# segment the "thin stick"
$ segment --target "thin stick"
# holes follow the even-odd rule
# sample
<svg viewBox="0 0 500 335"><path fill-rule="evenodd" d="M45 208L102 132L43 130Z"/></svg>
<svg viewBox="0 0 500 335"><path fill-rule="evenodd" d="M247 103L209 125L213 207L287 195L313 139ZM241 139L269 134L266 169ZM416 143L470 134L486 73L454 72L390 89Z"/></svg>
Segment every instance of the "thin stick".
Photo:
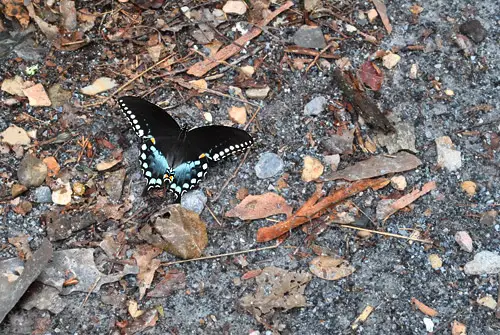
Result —
<svg viewBox="0 0 500 335"><path fill-rule="evenodd" d="M249 121L245 126L243 129L246 130L256 117L258 113L259 113L262 108L259 106L257 110L252 116Z"/></svg>
<svg viewBox="0 0 500 335"><path fill-rule="evenodd" d="M208 210L214 219L218 224L220 226L222 226L221 222L220 222L215 214L208 205L205 205L205 206Z"/></svg>
<svg viewBox="0 0 500 335"><path fill-rule="evenodd" d="M231 180L235 178L239 170L242 166L246 159L250 151L250 148L248 148L242 160L236 169L231 177L226 180L226 181L219 192L219 194L214 198L212 202L214 202L218 200L222 194L224 189L225 189Z"/></svg>
<svg viewBox="0 0 500 335"><path fill-rule="evenodd" d="M420 242L428 244L433 244L433 241L414 238L396 234L386 232L382 232L374 230L358 227L347 225L340 225L340 227L353 229L357 230L370 232L376 234L387 236L404 239Z"/></svg>
<svg viewBox="0 0 500 335"><path fill-rule="evenodd" d="M164 58L156 63L137 75L121 86L113 93L109 96L100 102L95 103L87 105L83 105L82 107L92 107L101 105L105 103L133 82L144 75L145 74L159 65L176 55L175 53Z"/></svg>
<svg viewBox="0 0 500 335"><path fill-rule="evenodd" d="M335 42L333 41L332 41L316 55L312 62L308 65L305 71L306 75L307 74L311 67L317 62L321 55L327 51L330 47L332 47Z"/></svg>
<svg viewBox="0 0 500 335"><path fill-rule="evenodd" d="M94 283L91 288L90 288L88 293L81 305L80 307L83 307L85 303L86 303L89 298L90 294L93 292L98 283L101 279L101 277L99 276Z"/></svg>
<svg viewBox="0 0 500 335"><path fill-rule="evenodd" d="M184 263L196 261L214 259L228 256L232 256L242 254L267 250L273 249L277 248L280 244L279 242L278 244L271 246L259 248L251 249L240 251L235 252L216 255L202 257L185 260L162 263L161 262L161 266L167 266Z"/></svg>

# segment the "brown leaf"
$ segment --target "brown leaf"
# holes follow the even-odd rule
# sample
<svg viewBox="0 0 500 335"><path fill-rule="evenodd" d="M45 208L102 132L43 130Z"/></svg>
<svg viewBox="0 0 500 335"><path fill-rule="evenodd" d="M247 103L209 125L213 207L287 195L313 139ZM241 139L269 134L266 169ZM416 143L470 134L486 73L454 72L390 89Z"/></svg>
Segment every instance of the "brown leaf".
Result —
<svg viewBox="0 0 500 335"><path fill-rule="evenodd" d="M200 257L208 242L206 229L206 225L200 218L198 214L182 207L178 204L168 206L157 214L156 213L153 225L146 225L140 232L141 237L149 243L170 253L183 259L187 259Z"/></svg>
<svg viewBox="0 0 500 335"><path fill-rule="evenodd" d="M3 10L4 14L8 17L12 17L16 18L25 30L28 26L30 21L28 13L24 6L23 0L2 0L1 2L5 5Z"/></svg>
<svg viewBox="0 0 500 335"><path fill-rule="evenodd" d="M390 216L395 213L399 210L404 208L422 196L435 189L437 184L433 181L424 184L421 191L417 189L406 195L400 198L394 202L390 204L383 215L385 221ZM379 216L378 212L376 216Z"/></svg>
<svg viewBox="0 0 500 335"><path fill-rule="evenodd" d="M161 249L145 244L144 244L137 247L133 255L133 256L136 261L139 268L139 272L137 278L139 285L139 294L140 292L139 300L141 300L150 286L154 276L156 270L160 265L160 260L154 258L162 253Z"/></svg>
<svg viewBox="0 0 500 335"><path fill-rule="evenodd" d="M434 309L424 304L414 297L411 298L411 303L412 303L423 313L429 316L434 317L438 315L439 313Z"/></svg>
<svg viewBox="0 0 500 335"><path fill-rule="evenodd" d="M47 167L48 169L48 176L50 177L55 176L59 173L60 169L60 166L57 161L55 157L51 156L43 159L43 161Z"/></svg>
<svg viewBox="0 0 500 335"><path fill-rule="evenodd" d="M414 169L423 163L415 156L406 152L400 152L393 156L388 156L382 155L374 156L364 161L359 162L345 169L334 172L328 175L324 176L324 180L329 180L344 179L349 181L353 181L385 175L391 173L396 173Z"/></svg>
<svg viewBox="0 0 500 335"><path fill-rule="evenodd" d="M253 220L267 217L278 214L286 214L288 218L292 212L292 207L287 204L284 198L272 192L269 192L261 195L249 195L240 203L237 206L225 213L225 217L237 217L243 220Z"/></svg>
<svg viewBox="0 0 500 335"><path fill-rule="evenodd" d="M186 285L186 277L185 273L177 270L171 270L165 274L163 278L159 283L155 285L154 289L147 293L147 297L164 297L169 296L173 292L179 290L184 289Z"/></svg>
<svg viewBox="0 0 500 335"><path fill-rule="evenodd" d="M309 268L312 273L318 277L327 280L338 280L342 278L346 277L352 274L356 270L348 262L340 258L335 258L328 256L320 256L313 259L310 263Z"/></svg>
<svg viewBox="0 0 500 335"><path fill-rule="evenodd" d="M384 3L384 0L371 0L374 4L376 9L380 16L384 25L384 26L389 34L392 32L392 27L390 23L389 19L387 15L387 9Z"/></svg>
<svg viewBox="0 0 500 335"><path fill-rule="evenodd" d="M358 70L358 74L362 82L372 89L373 91L377 91L381 88L384 78L383 72L371 61L367 61L362 64L360 69Z"/></svg>

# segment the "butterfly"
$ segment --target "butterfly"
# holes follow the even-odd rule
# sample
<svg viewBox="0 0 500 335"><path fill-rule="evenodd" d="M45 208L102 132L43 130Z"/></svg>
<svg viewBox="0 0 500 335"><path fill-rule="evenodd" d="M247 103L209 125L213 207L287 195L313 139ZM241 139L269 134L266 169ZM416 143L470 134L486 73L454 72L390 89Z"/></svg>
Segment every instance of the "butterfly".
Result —
<svg viewBox="0 0 500 335"><path fill-rule="evenodd" d="M118 99L118 104L122 113L126 116L132 129L141 140L140 155L140 163L143 174L147 180L147 189L166 187L169 191L173 191L177 200L186 192L196 187L205 176L210 166L231 154L244 151L255 142L246 131L236 128L217 125L205 126L191 129L183 128L162 108L141 98L130 96L124 96Z"/></svg>

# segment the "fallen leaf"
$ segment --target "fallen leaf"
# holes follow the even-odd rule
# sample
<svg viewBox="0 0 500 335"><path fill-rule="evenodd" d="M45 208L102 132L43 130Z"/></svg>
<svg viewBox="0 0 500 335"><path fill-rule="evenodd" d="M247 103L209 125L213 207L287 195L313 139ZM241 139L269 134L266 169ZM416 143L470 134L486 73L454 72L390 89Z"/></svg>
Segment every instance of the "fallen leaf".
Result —
<svg viewBox="0 0 500 335"><path fill-rule="evenodd" d="M12 18L12 17L16 18L25 30L28 26L30 21L28 12L27 12L25 7L23 1L17 0L11 0L9 1L2 1L3 5L4 5L3 12L7 17Z"/></svg>
<svg viewBox="0 0 500 335"><path fill-rule="evenodd" d="M146 292L149 288L154 277L155 271L160 265L160 260L154 258L161 254L162 250L158 248L145 244L144 244L137 247L133 255L133 257L136 261L139 271L137 278L139 289L139 300L142 300Z"/></svg>
<svg viewBox="0 0 500 335"><path fill-rule="evenodd" d="M382 57L384 67L388 68L386 69L391 69L395 67L399 62L401 58L402 57L396 54L390 53Z"/></svg>
<svg viewBox="0 0 500 335"><path fill-rule="evenodd" d="M269 192L261 195L249 195L242 200L237 206L225 213L225 217L236 217L243 220L252 220L264 218L278 214L286 214L288 218L292 212L292 207L287 204L284 198L272 192Z"/></svg>
<svg viewBox="0 0 500 335"><path fill-rule="evenodd" d="M200 257L208 242L206 228L206 224L202 221L197 213L184 208L179 204L174 204L166 207L155 215L153 226L149 225L145 225L140 232L141 238L153 245L183 259L187 259Z"/></svg>
<svg viewBox="0 0 500 335"><path fill-rule="evenodd" d="M368 19L370 23L374 23L373 22L376 18L378 15L377 10L375 9L371 9L366 12L367 14Z"/></svg>
<svg viewBox="0 0 500 335"><path fill-rule="evenodd" d="M399 152L393 156L380 155L372 157L364 161L359 162L345 169L337 171L323 177L324 180L329 180L344 179L349 181L353 181L381 176L386 174L403 172L414 169L423 163L415 156L406 152Z"/></svg>
<svg viewBox="0 0 500 335"><path fill-rule="evenodd" d="M318 256L311 261L309 265L309 270L315 275L320 278L327 280L338 280L342 278L346 277L352 274L356 270L348 262L341 258L335 258L328 256Z"/></svg>
<svg viewBox="0 0 500 335"><path fill-rule="evenodd" d="M41 19L40 17L36 15L33 4L34 3L28 2L28 6L27 4L26 7L29 13L29 15L36 23L40 29L44 34L47 38L48 40L53 42L57 40L61 37L59 32L59 28L57 26L49 24Z"/></svg>
<svg viewBox="0 0 500 335"><path fill-rule="evenodd" d="M302 173L302 180L306 182L309 182L315 180L320 177L323 173L324 169L324 167L321 162L321 161L316 158L309 156L305 156L304 159L304 167Z"/></svg>
<svg viewBox="0 0 500 335"><path fill-rule="evenodd" d="M115 166L122 161L120 160L122 159L113 159L113 160L101 162L96 164L96 170L99 171L105 171Z"/></svg>
<svg viewBox="0 0 500 335"><path fill-rule="evenodd" d="M263 269L261 274L256 277L257 288L255 293L246 295L239 300L240 304L244 309L255 317L259 322L267 321L271 318L277 309L282 309L286 311L293 308L306 306L306 298L304 295L304 291L308 283L311 279L311 274L304 272L291 272L275 267L267 267Z"/></svg>
<svg viewBox="0 0 500 335"><path fill-rule="evenodd" d="M128 311L132 318L136 318L139 317L144 314L144 311L138 309L138 303L134 300L129 300L127 304L128 306Z"/></svg>
<svg viewBox="0 0 500 335"><path fill-rule="evenodd" d="M97 79L91 84L81 89L81 91L83 94L92 96L106 91L113 88L117 85L115 81L115 80L112 79L107 77L101 77Z"/></svg>
<svg viewBox="0 0 500 335"><path fill-rule="evenodd" d="M233 14L242 15L246 13L247 8L244 2L242 1L238 1L228 0L222 9L226 14Z"/></svg>
<svg viewBox="0 0 500 335"><path fill-rule="evenodd" d="M29 145L31 141L31 140L26 131L23 129L15 125L10 125L10 126L1 133L0 132L1 142L9 144L10 146L19 145Z"/></svg>
<svg viewBox="0 0 500 335"><path fill-rule="evenodd" d="M477 298L477 303L482 306L486 307L492 310L496 310L497 305L497 301L490 295L487 295L483 297L478 299Z"/></svg>
<svg viewBox="0 0 500 335"><path fill-rule="evenodd" d="M389 19L387 15L387 9L385 5L384 0L372 0L373 4L374 4L377 11L381 18L383 23L386 30L389 34L392 32L392 27L390 23Z"/></svg>
<svg viewBox="0 0 500 335"><path fill-rule="evenodd" d="M411 303L415 305L420 311L426 315L433 317L437 316L438 314L438 312L434 309L424 304L414 297L411 298Z"/></svg>
<svg viewBox="0 0 500 335"><path fill-rule="evenodd" d="M410 6L410 12L415 15L419 15L423 10L424 8L416 4L412 4L414 5Z"/></svg>
<svg viewBox="0 0 500 335"><path fill-rule="evenodd" d="M256 277L262 273L262 269L254 269L256 270L252 270L248 271L241 276L241 279L244 280L248 280Z"/></svg>
<svg viewBox="0 0 500 335"><path fill-rule="evenodd" d="M24 82L23 78L17 75L14 78L6 79L2 82L1 89L1 90L6 92L12 95L17 96L24 97L25 95L23 91L24 83Z"/></svg>
<svg viewBox="0 0 500 335"><path fill-rule="evenodd" d="M361 81L369 87L374 91L380 90L383 83L384 77L383 73L374 63L370 61L365 61L362 65L358 72Z"/></svg>
<svg viewBox="0 0 500 335"><path fill-rule="evenodd" d="M170 270L165 274L160 282L155 285L154 289L148 292L147 297L166 297L170 295L175 291L184 289L186 286L186 277L185 273L178 270Z"/></svg>
<svg viewBox="0 0 500 335"><path fill-rule="evenodd" d="M246 109L245 106L239 107L235 106L231 106L228 113L229 115L230 120L234 122L239 124L243 124L246 123L247 115Z"/></svg>
<svg viewBox="0 0 500 335"><path fill-rule="evenodd" d="M463 191L467 193L467 194L472 197L476 194L477 184L471 181L465 181L461 183L461 187Z"/></svg>
<svg viewBox="0 0 500 335"><path fill-rule="evenodd" d="M197 80L190 81L188 82L192 85L193 89L195 89L199 92L201 93L205 91L208 87L208 83L204 79L201 79Z"/></svg>
<svg viewBox="0 0 500 335"><path fill-rule="evenodd" d="M386 209L383 213L377 213L377 217L383 217L383 221L387 220L390 216L397 212L397 211L406 207L417 199L431 191L436 188L436 184L433 180L423 185L422 190L415 189L415 190L408 194L391 203Z"/></svg>
<svg viewBox="0 0 500 335"><path fill-rule="evenodd" d="M147 48L148 52L151 57L152 61L156 63L157 62L159 61L161 54L161 53L164 49L164 48L163 44L157 44L157 45L149 47Z"/></svg>
<svg viewBox="0 0 500 335"><path fill-rule="evenodd" d="M71 31L75 30L77 27L77 18L76 14L75 1L63 0L60 1L59 10L60 11L63 21L63 25L66 30Z"/></svg>
<svg viewBox="0 0 500 335"><path fill-rule="evenodd" d="M47 167L48 169L48 176L50 177L55 176L59 173L60 169L60 166L55 158L56 157L51 156L43 159L43 161Z"/></svg>
<svg viewBox="0 0 500 335"><path fill-rule="evenodd" d="M130 324L127 323L122 327L121 334L140 334L144 332L148 328L155 326L158 319L158 311L155 307L144 312L144 314L134 320Z"/></svg>
<svg viewBox="0 0 500 335"><path fill-rule="evenodd" d="M49 97L42 84L41 85L40 83L35 85L28 88L23 89L23 93L28 97L30 105L36 107L40 106L41 107L47 107L51 106L52 102L50 101Z"/></svg>

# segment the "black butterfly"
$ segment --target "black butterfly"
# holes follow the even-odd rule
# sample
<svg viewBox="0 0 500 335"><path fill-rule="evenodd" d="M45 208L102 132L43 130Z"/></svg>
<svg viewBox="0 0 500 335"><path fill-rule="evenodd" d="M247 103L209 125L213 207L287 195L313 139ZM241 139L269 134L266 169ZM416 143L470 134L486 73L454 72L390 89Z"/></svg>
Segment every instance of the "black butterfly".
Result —
<svg viewBox="0 0 500 335"><path fill-rule="evenodd" d="M206 174L210 165L234 153L243 151L253 144L253 139L246 131L236 128L216 125L199 127L193 129L181 128L175 120L164 110L158 106L138 97L124 96L118 100L121 110L128 120L133 130L142 141L141 147L140 162L143 174L147 180L147 190L164 186L175 193L177 199L187 191L196 187Z"/></svg>

